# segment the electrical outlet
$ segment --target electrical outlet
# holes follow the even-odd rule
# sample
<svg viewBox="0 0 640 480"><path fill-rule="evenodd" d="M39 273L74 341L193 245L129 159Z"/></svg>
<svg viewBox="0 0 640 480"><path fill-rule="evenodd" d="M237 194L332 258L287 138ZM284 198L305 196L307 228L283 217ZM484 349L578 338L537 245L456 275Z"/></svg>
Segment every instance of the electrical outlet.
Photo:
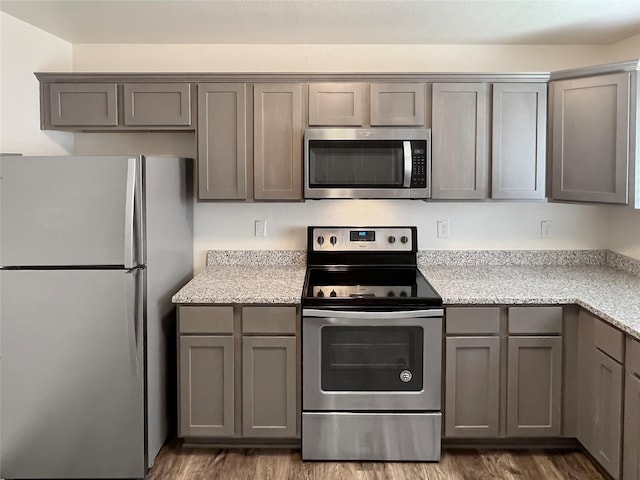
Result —
<svg viewBox="0 0 640 480"><path fill-rule="evenodd" d="M550 220L542 220L540 226L540 238L545 239L553 238L552 237L552 221Z"/></svg>
<svg viewBox="0 0 640 480"><path fill-rule="evenodd" d="M266 237L267 235L267 225L266 220L256 220L255 223L255 236L260 237Z"/></svg>
<svg viewBox="0 0 640 480"><path fill-rule="evenodd" d="M437 220L437 237L440 238L448 238L450 235L449 221L450 220L447 219L443 220Z"/></svg>

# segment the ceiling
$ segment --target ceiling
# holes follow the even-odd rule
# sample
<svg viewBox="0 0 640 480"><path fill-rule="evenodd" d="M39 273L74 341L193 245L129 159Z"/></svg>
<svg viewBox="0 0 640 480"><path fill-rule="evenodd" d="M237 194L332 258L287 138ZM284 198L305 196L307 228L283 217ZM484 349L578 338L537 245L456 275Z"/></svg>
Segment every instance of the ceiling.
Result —
<svg viewBox="0 0 640 480"><path fill-rule="evenodd" d="M313 0L4 0L0 0L0 10L72 43L231 44L588 44L607 45L640 33L640 0Z"/></svg>

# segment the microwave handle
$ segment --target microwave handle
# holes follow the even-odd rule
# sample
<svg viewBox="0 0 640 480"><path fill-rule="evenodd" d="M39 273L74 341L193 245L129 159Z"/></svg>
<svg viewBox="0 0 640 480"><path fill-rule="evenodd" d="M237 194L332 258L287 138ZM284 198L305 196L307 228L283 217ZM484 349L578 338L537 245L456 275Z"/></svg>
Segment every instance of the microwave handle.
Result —
<svg viewBox="0 0 640 480"><path fill-rule="evenodd" d="M408 188L411 186L412 168L413 164L412 160L411 141L403 141L403 146L404 168L404 175L403 188Z"/></svg>

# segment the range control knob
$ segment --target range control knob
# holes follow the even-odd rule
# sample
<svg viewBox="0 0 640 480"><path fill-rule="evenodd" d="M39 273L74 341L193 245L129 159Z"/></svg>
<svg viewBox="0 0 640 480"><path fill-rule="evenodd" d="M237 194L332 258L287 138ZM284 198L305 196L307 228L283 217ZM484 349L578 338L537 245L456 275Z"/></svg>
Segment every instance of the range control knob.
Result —
<svg viewBox="0 0 640 480"><path fill-rule="evenodd" d="M317 297L324 297L325 295L323 291L321 290L319 290L317 294Z"/></svg>
<svg viewBox="0 0 640 480"><path fill-rule="evenodd" d="M400 241L404 244L406 244L409 240L407 236L402 236L400 239Z"/></svg>
<svg viewBox="0 0 640 480"><path fill-rule="evenodd" d="M330 239L330 243L335 246L337 242L337 237L335 236L331 236Z"/></svg>
<svg viewBox="0 0 640 480"><path fill-rule="evenodd" d="M400 297L407 297L407 292L403 290L403 291L400 292Z"/></svg>
<svg viewBox="0 0 640 480"><path fill-rule="evenodd" d="M337 292L336 294L335 290L332 290L330 293L330 297L337 297Z"/></svg>
<svg viewBox="0 0 640 480"><path fill-rule="evenodd" d="M317 242L319 245L323 245L325 240L324 237L325 236L318 236L317 241Z"/></svg>
<svg viewBox="0 0 640 480"><path fill-rule="evenodd" d="M396 239L394 236L389 236L388 238L388 242L391 244L395 243Z"/></svg>
<svg viewBox="0 0 640 480"><path fill-rule="evenodd" d="M388 297L395 297L395 293L393 291L389 291L387 294Z"/></svg>

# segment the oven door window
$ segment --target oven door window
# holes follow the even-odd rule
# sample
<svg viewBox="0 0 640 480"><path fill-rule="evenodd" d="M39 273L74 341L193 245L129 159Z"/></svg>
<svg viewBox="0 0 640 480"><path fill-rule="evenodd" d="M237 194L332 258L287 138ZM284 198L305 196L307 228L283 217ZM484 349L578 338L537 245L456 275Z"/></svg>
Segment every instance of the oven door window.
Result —
<svg viewBox="0 0 640 480"><path fill-rule="evenodd" d="M414 326L353 327L339 326L326 326L321 329L321 387L323 391L379 391L383 392L396 391L421 391L423 387L423 328Z"/></svg>
<svg viewBox="0 0 640 480"><path fill-rule="evenodd" d="M395 188L402 187L404 179L404 166L403 145L402 141L392 140L345 140L339 141L311 140L309 144L309 183L311 188L320 187L349 188L353 187L368 188L382 187Z"/></svg>

